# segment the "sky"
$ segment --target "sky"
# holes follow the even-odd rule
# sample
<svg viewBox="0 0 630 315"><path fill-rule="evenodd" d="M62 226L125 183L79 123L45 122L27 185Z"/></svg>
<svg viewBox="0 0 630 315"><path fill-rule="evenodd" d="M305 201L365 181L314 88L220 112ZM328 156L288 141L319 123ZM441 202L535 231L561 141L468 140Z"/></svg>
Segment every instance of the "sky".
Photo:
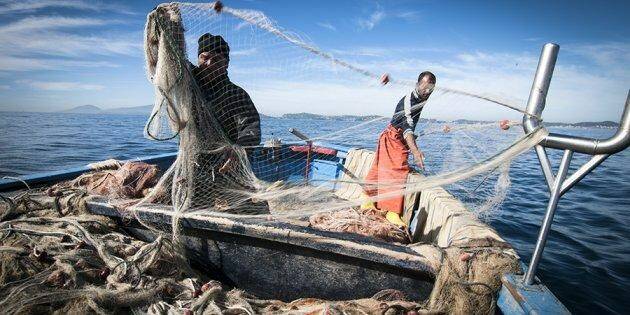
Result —
<svg viewBox="0 0 630 315"><path fill-rule="evenodd" d="M394 79L414 80L421 71L430 70L436 74L439 86L491 97L524 109L542 45L548 42L558 43L561 48L543 119L564 122L618 120L630 86L630 1L531 1L525 2L503 1L476 3L460 1L223 1L226 6L263 12L278 25L309 44L361 68L377 73L390 73ZM144 72L143 31L147 13L160 2L154 1L129 1L41 0L37 1L0 1L0 111L56 111L88 104L106 108L147 105L153 102L154 91ZM396 86L381 86L296 47L262 30L252 27L233 17L207 18L201 9L183 17L191 40L206 31L222 34L232 47L230 77L249 92L261 113L275 115L296 112L309 112L322 114L391 115L395 104L406 91ZM517 113L467 97L436 92L431 98L423 116L441 119L519 119ZM188 50L193 56L194 45L188 45Z"/></svg>

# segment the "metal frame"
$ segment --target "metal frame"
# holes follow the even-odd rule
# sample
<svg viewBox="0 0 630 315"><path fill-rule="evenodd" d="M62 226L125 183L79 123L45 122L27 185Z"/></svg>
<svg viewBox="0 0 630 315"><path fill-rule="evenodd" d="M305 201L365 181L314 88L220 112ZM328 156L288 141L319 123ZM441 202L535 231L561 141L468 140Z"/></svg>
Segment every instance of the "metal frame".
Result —
<svg viewBox="0 0 630 315"><path fill-rule="evenodd" d="M529 267L524 278L524 284L529 285L534 283L536 271L542 255L558 202L561 196L568 191L583 178L611 155L626 149L630 144L630 91L629 91L618 130L613 136L607 139L594 139L551 133L542 140L535 148L544 176L550 191L549 201ZM526 113L523 118L523 129L527 134L538 128L543 128L541 116L545 106L546 98L559 50L559 44L548 43L544 45L541 54L526 108ZM591 159L567 178L568 169L574 152L592 155ZM556 175L553 174L553 170L546 152L545 148L565 150Z"/></svg>

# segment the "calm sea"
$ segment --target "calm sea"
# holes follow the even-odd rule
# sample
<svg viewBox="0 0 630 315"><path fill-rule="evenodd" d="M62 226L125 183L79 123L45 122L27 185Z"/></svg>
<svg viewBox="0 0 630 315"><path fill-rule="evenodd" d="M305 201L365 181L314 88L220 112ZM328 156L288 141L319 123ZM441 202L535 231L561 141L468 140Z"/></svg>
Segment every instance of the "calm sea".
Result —
<svg viewBox="0 0 630 315"><path fill-rule="evenodd" d="M540 268L539 276L570 310L576 313L628 313L630 309L630 247L627 243L630 239L630 149L611 157L577 186L561 199ZM175 151L177 147L176 142L156 142L145 139L142 134L145 116L31 113L16 113L0 112L0 176L15 176L53 170L59 170L109 158L128 159ZM489 217L489 223L516 248L525 262L529 260L544 213L548 192L535 155L532 151L514 159L510 173L512 184L501 208ZM263 120L264 138L277 137L287 140L295 140L286 130L290 127L297 127L308 135L315 136L337 131L358 124L354 122L341 122L325 120L290 120L269 118ZM429 173L447 169L449 161L457 160L452 149L446 151L445 143L451 143L443 135L423 137L420 143L427 157ZM378 134L386 122L382 121L344 134L329 140L334 143L373 148ZM598 138L609 137L615 130L605 129L551 128L551 131ZM471 194L456 187L448 187L465 202L474 204L492 189L491 185L481 189L479 194ZM492 134L484 133L473 139L480 139L470 150L481 150L493 145L480 143L482 139L492 139ZM584 163L588 157L576 155L572 169ZM551 152L552 163L557 163L562 152ZM512 140L518 136L518 130L510 130Z"/></svg>

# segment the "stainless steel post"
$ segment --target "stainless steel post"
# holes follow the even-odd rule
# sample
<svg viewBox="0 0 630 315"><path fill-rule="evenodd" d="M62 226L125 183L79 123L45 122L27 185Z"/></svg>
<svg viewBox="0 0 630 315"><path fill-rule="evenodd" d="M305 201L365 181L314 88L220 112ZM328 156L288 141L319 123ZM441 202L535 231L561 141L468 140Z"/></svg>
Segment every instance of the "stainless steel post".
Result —
<svg viewBox="0 0 630 315"><path fill-rule="evenodd" d="M551 164L546 153L545 148L540 145L536 145L535 148L544 176L549 189L551 191L554 180L553 170L552 169Z"/></svg>
<svg viewBox="0 0 630 315"><path fill-rule="evenodd" d="M589 161L577 170L570 176L565 180L561 188L561 196L569 190L589 173L598 166L611 155L607 154L603 154L601 155L596 155L592 157Z"/></svg>
<svg viewBox="0 0 630 315"><path fill-rule="evenodd" d="M528 100L526 109L527 115L523 115L523 128L526 133L531 132L540 126L540 117L544 109L547 95L553 73L559 50L558 44L548 43L543 46L532 86ZM552 169L547 155L544 148L538 144L535 148L545 179L550 190L554 180Z"/></svg>
<svg viewBox="0 0 630 315"><path fill-rule="evenodd" d="M528 100L526 110L528 114L523 116L523 128L527 134L537 128L540 124L540 117L545 106L546 98L553 73L559 50L559 45L550 43L544 45L541 54L534 79Z"/></svg>
<svg viewBox="0 0 630 315"><path fill-rule="evenodd" d="M542 140L535 148L545 179L550 190L550 199L540 231L529 268L523 281L528 285L532 284L542 255L559 198L611 155L626 149L630 144L630 92L629 90L619 127L615 135L606 139L592 139L551 133ZM539 128L544 128L541 115L545 107L548 90L560 47L556 44L550 43L544 45L541 54L527 104L526 113L523 117L523 128L526 133L530 133ZM591 160L578 169L574 174L567 178L567 172L573 152L583 153L593 155ZM545 148L565 150L559 168L558 173L555 177Z"/></svg>
<svg viewBox="0 0 630 315"><path fill-rule="evenodd" d="M549 203L545 215L530 264L524 279L524 283L527 285L531 285L533 283L538 265L542 256L542 255L557 206L561 193L562 185L567 173L573 153L573 151L565 150L559 166L558 174L556 176L550 195Z"/></svg>

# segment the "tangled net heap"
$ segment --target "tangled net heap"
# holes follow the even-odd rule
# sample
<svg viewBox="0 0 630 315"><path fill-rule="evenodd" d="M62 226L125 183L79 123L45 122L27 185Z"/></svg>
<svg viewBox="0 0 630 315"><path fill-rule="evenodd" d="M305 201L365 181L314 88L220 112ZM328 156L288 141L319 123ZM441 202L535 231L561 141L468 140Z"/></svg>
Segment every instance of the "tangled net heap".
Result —
<svg viewBox="0 0 630 315"><path fill-rule="evenodd" d="M212 274L198 272L190 267L186 259L180 256L169 239L159 236L153 242L147 243L129 236L109 218L90 214L85 210L85 190L58 190L55 197L47 196L44 191L29 191L13 197L10 202L0 203L0 209L3 219L0 223L0 306L5 314L57 313L62 314L104 314L138 312L154 314L283 314L288 312L305 313L368 313L422 311L420 304L408 301L401 292L391 290L381 291L371 298L348 301L328 301L307 298L289 302L274 300L262 300L237 289L231 289L212 279Z"/></svg>
<svg viewBox="0 0 630 315"><path fill-rule="evenodd" d="M237 289L231 289L211 278L215 275L194 270L177 252L168 238L158 237L150 244L130 237L109 218L90 214L85 211L85 190L58 191L57 197L48 197L44 191L23 193L0 205L3 220L0 224L0 306L6 314L45 313L76 314L96 313L101 314L139 312L150 314L281 314L289 313L310 314L402 314L412 312L423 314L452 313L490 313L494 311L495 292L501 287L496 272L514 272L519 270L518 260L504 252L486 247L450 248L445 251L443 264L430 299L421 303L409 301L400 291L384 290L369 298L346 301L330 301L308 298L287 302L259 299Z"/></svg>
<svg viewBox="0 0 630 315"><path fill-rule="evenodd" d="M388 222L380 211L373 209L357 209L351 208L351 209L329 212L323 212L312 215L309 219L310 226L322 230L338 232L353 233L373 237L387 241L405 244L409 243L410 239L407 233L403 230Z"/></svg>

